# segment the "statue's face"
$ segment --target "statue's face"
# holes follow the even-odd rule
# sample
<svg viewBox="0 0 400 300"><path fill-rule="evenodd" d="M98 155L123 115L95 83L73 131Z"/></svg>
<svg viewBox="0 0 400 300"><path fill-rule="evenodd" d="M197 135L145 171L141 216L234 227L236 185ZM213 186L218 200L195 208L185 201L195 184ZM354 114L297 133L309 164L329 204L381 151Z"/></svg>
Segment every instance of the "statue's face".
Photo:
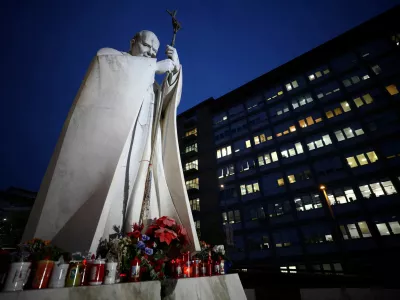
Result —
<svg viewBox="0 0 400 300"><path fill-rule="evenodd" d="M141 38L137 38L137 40L133 40L132 42L131 55L136 56L148 57L155 58L160 44L158 39L155 34L149 31L146 31L142 33Z"/></svg>

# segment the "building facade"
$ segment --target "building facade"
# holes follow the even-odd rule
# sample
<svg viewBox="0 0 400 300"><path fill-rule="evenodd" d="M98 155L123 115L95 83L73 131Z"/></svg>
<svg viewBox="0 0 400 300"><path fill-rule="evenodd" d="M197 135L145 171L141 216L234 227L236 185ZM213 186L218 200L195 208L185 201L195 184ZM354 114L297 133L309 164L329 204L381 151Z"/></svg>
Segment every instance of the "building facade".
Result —
<svg viewBox="0 0 400 300"><path fill-rule="evenodd" d="M194 218L201 238L211 243L225 242L229 246L229 253L238 268L248 269L257 268L284 273L353 274L385 274L400 267L400 47L399 5L389 11L351 30L217 99L210 98L178 116L178 131L180 139L181 159Z"/></svg>
<svg viewBox="0 0 400 300"><path fill-rule="evenodd" d="M14 187L11 187L6 190L0 192L0 248L15 247L20 241L31 210L36 197L37 193Z"/></svg>

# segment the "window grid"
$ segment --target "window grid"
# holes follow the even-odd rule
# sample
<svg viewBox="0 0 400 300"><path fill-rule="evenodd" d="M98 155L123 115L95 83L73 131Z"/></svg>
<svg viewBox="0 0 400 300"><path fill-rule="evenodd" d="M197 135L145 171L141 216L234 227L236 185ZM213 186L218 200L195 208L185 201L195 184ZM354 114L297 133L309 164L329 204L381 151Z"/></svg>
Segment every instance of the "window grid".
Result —
<svg viewBox="0 0 400 300"><path fill-rule="evenodd" d="M197 152L197 143L196 143L189 145L185 147L185 153L191 152L192 151Z"/></svg>
<svg viewBox="0 0 400 300"><path fill-rule="evenodd" d="M344 101L340 103L340 106L338 106L330 110L326 111L325 112L327 118L329 119L347 112L351 111L351 109L347 101Z"/></svg>
<svg viewBox="0 0 400 300"><path fill-rule="evenodd" d="M231 211L224 212L222 213L223 225L230 224L240 223L241 221L240 214L240 210L229 210Z"/></svg>
<svg viewBox="0 0 400 300"><path fill-rule="evenodd" d="M272 151L274 152L265 153L265 154L258 157L258 162L259 166L267 165L268 164L278 161L278 156L276 151Z"/></svg>
<svg viewBox="0 0 400 300"><path fill-rule="evenodd" d="M375 152L374 151L370 151L370 152L358 154L354 156L347 157L346 159L350 168L354 168L372 163L373 163L379 160Z"/></svg>
<svg viewBox="0 0 400 300"><path fill-rule="evenodd" d="M368 93L366 94L365 94L360 97L354 98L353 101L357 107L358 108L364 105L367 105L373 103L374 100L373 100L372 96Z"/></svg>
<svg viewBox="0 0 400 300"><path fill-rule="evenodd" d="M289 146L287 146L281 147L286 150L281 150L281 154L284 159L304 153L304 151L301 143L299 142L298 142L293 145Z"/></svg>
<svg viewBox="0 0 400 300"><path fill-rule="evenodd" d="M320 122L322 122L322 118L321 117L317 117L309 116L305 118L298 121L299 125L301 128L305 128L309 126L311 126Z"/></svg>
<svg viewBox="0 0 400 300"><path fill-rule="evenodd" d="M311 194L298 197L295 198L294 201L296 208L296 210L300 212L301 211L311 210L319 208L322 208L322 205L319 194L315 193L311 193Z"/></svg>
<svg viewBox="0 0 400 300"><path fill-rule="evenodd" d="M327 196L331 205L343 204L350 203L357 200L356 196L353 189L349 187L345 187L343 188L337 188L333 190L328 190L327 192Z"/></svg>
<svg viewBox="0 0 400 300"><path fill-rule="evenodd" d="M309 81L312 81L330 73L330 70L328 68L324 69L321 73L321 70L318 71L309 75L308 76Z"/></svg>
<svg viewBox="0 0 400 300"><path fill-rule="evenodd" d="M198 160L194 160L185 164L185 171L192 170L190 169L194 169L198 170Z"/></svg>
<svg viewBox="0 0 400 300"><path fill-rule="evenodd" d="M376 198L382 196L388 195L397 194L397 191L393 185L392 181L386 178L385 178L380 181L364 185L360 185L359 188L361 193L364 198Z"/></svg>
<svg viewBox="0 0 400 300"><path fill-rule="evenodd" d="M227 156L231 155L232 154L232 150L231 146L225 146L227 147L223 147L217 150L217 159Z"/></svg>
<svg viewBox="0 0 400 300"><path fill-rule="evenodd" d="M268 206L268 212L270 218L292 213L291 212L291 209L289 201L285 201L274 203L269 203Z"/></svg>
<svg viewBox="0 0 400 300"><path fill-rule="evenodd" d="M327 146L332 144L331 138L330 138L329 134L326 134L322 135L313 141L307 143L308 150L310 151Z"/></svg>
<svg viewBox="0 0 400 300"><path fill-rule="evenodd" d="M186 186L187 190L192 189L199 189L199 178L197 178L190 180L186 181Z"/></svg>
<svg viewBox="0 0 400 300"><path fill-rule="evenodd" d="M313 98L308 94L301 96L292 100L292 105L293 109L296 109L302 106L304 106L308 104L313 102Z"/></svg>
<svg viewBox="0 0 400 300"><path fill-rule="evenodd" d="M242 196L248 194L257 193L255 192L260 192L259 185L259 183L257 182L250 184L244 184L240 185L241 194Z"/></svg>
<svg viewBox="0 0 400 300"><path fill-rule="evenodd" d="M228 164L230 165L225 166L220 169L219 168L218 178L222 178L230 176L235 174L234 165L232 164Z"/></svg>
<svg viewBox="0 0 400 300"><path fill-rule="evenodd" d="M359 126L354 128L359 128L354 130L350 127L343 128L335 131L334 133L338 142L340 142L346 140L346 139L350 139L357 136L363 135L364 133L363 129Z"/></svg>
<svg viewBox="0 0 400 300"><path fill-rule="evenodd" d="M340 225L340 229L343 237L346 240L350 239L354 239L367 238L372 236L369 230L368 226L365 221L359 221L361 222L342 225Z"/></svg>
<svg viewBox="0 0 400 300"><path fill-rule="evenodd" d="M193 210L191 211L200 211L200 199L198 198L194 199L189 200L191 209Z"/></svg>

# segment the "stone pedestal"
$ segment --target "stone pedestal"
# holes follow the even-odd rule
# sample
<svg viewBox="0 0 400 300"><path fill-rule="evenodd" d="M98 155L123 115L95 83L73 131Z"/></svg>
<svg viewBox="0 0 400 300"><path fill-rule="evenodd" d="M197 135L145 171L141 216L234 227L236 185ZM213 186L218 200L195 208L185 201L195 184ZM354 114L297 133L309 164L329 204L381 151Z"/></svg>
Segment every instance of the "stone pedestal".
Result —
<svg viewBox="0 0 400 300"><path fill-rule="evenodd" d="M67 300L71 299L78 300L104 300L113 299L122 300L126 299L133 300L156 300L160 299L167 300L186 300L190 299L213 300L245 300L246 296L239 278L237 274L232 274L228 275L199 278L193 278L174 280L167 280L161 284L159 281L150 281L138 283L128 283L108 285L67 288L54 289L32 290L17 292L0 293L0 299L5 300Z"/></svg>

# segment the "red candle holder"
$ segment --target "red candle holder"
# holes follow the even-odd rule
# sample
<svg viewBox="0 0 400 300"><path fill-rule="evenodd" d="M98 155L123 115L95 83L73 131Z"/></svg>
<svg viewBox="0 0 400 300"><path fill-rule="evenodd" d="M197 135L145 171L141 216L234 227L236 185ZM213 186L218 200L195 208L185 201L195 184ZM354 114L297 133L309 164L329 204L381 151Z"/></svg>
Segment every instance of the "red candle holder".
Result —
<svg viewBox="0 0 400 300"><path fill-rule="evenodd" d="M199 268L200 261L198 260L193 260L192 263L192 277L199 277L200 275L200 266Z"/></svg>

